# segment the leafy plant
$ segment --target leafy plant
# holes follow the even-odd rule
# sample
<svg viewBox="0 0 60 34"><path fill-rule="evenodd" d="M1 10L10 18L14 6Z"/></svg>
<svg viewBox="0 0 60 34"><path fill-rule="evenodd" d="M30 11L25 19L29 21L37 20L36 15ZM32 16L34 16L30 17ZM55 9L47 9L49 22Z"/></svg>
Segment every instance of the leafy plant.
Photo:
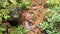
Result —
<svg viewBox="0 0 60 34"><path fill-rule="evenodd" d="M51 23L45 22L43 22L41 26L40 26L42 31L46 31L46 33L51 34L60 34L60 33L57 26L59 25L55 23L53 23L49 22ZM45 25L44 26L44 24L45 24Z"/></svg>
<svg viewBox="0 0 60 34"><path fill-rule="evenodd" d="M44 5L44 6L49 8L54 7L59 5L59 0L47 0L45 4Z"/></svg>
<svg viewBox="0 0 60 34"><path fill-rule="evenodd" d="M0 24L4 18L6 20L12 16L8 15L12 13L9 12L12 11L12 12L16 10L15 9L16 7L24 9L29 9L30 1L31 0L26 0L22 2L21 0L1 0L0 3ZM13 7L13 8L12 9L12 7Z"/></svg>
<svg viewBox="0 0 60 34"><path fill-rule="evenodd" d="M0 12L0 23L1 23L3 18L6 19L10 18L9 14L8 16L9 13L7 9L1 9Z"/></svg>
<svg viewBox="0 0 60 34"><path fill-rule="evenodd" d="M20 1L22 0L17 0L18 5L17 3L17 5L24 9L29 9L29 6L31 1L29 0L24 0Z"/></svg>
<svg viewBox="0 0 60 34"><path fill-rule="evenodd" d="M11 34L28 34L28 30L24 27L21 25L17 28L15 29L14 30Z"/></svg>
<svg viewBox="0 0 60 34"><path fill-rule="evenodd" d="M50 13L48 15L47 13L45 17L48 21L52 22L51 21L59 22L60 21L59 16L60 18L59 13L60 15L59 11L60 13L60 7L55 7L51 9L50 8L46 11Z"/></svg>
<svg viewBox="0 0 60 34"><path fill-rule="evenodd" d="M0 34L2 34L3 31L6 31L6 28L0 25Z"/></svg>
<svg viewBox="0 0 60 34"><path fill-rule="evenodd" d="M40 25L42 31L46 31L47 34L60 34L58 24L60 24L60 7L57 5L59 5L59 1L58 0L54 1L56 0L49 0L45 3L47 3L48 9L46 10L46 14L44 18L46 20L42 23L41 27ZM51 9L51 7L52 7L52 8Z"/></svg>

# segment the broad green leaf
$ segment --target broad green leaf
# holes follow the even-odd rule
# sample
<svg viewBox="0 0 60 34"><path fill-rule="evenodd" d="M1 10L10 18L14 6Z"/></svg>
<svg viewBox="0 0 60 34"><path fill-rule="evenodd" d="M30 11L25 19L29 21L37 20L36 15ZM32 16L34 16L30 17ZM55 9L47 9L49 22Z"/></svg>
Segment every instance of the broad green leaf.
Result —
<svg viewBox="0 0 60 34"><path fill-rule="evenodd" d="M0 30L1 32L6 30L4 29L6 28L4 28L0 26Z"/></svg>
<svg viewBox="0 0 60 34"><path fill-rule="evenodd" d="M5 7L6 7L7 3L8 5L8 0L2 0L2 6Z"/></svg>
<svg viewBox="0 0 60 34"><path fill-rule="evenodd" d="M15 5L17 4L17 1L15 0L8 0L11 2Z"/></svg>
<svg viewBox="0 0 60 34"><path fill-rule="evenodd" d="M0 25L2 22L2 18L0 16Z"/></svg>
<svg viewBox="0 0 60 34"><path fill-rule="evenodd" d="M47 28L48 28L48 23L47 22L43 22L41 26L41 29L44 30Z"/></svg>

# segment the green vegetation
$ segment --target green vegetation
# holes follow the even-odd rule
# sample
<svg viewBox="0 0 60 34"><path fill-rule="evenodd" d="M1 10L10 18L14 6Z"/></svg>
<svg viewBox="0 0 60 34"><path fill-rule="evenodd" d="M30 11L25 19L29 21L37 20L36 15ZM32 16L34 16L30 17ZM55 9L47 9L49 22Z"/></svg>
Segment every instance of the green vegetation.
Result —
<svg viewBox="0 0 60 34"><path fill-rule="evenodd" d="M3 31L6 31L6 28L4 26L0 26L0 34L2 34Z"/></svg>
<svg viewBox="0 0 60 34"><path fill-rule="evenodd" d="M46 20L42 23L41 28L41 30L44 31L46 31L46 33L51 34L60 34L59 30L60 18L60 7L57 5L59 5L59 1L57 0L48 0L46 6L45 4L46 7L49 6L47 10L46 11L47 13L44 18Z"/></svg>
<svg viewBox="0 0 60 34"><path fill-rule="evenodd" d="M13 10L14 12L16 7L24 9L29 9L30 1L31 0L26 0L22 2L21 0L1 0L0 3L0 21L1 23L3 19L7 19L11 17L9 15L10 13L10 9L13 13Z"/></svg>
<svg viewBox="0 0 60 34"><path fill-rule="evenodd" d="M31 0L0 0L0 24L2 24L3 19L4 20L6 20L12 17L9 15L13 13L11 12L15 12L17 10L18 11L16 7L18 7L18 8L26 10L29 9L30 1ZM22 32L21 30L25 30L27 29L23 29L22 26L17 27L19 28L15 28L17 29L13 31L15 32L12 33L17 34L18 31L18 34L22 34L27 32L25 31ZM0 27L0 34L2 34L2 30L1 32L2 29L4 32L4 28ZM1 26L2 25L0 25L0 26Z"/></svg>
<svg viewBox="0 0 60 34"><path fill-rule="evenodd" d="M59 0L47 0L44 6L47 7L51 8L52 7L58 6L59 4Z"/></svg>
<svg viewBox="0 0 60 34"><path fill-rule="evenodd" d="M28 30L24 27L21 25L17 28L13 28L15 29L9 34L28 34Z"/></svg>

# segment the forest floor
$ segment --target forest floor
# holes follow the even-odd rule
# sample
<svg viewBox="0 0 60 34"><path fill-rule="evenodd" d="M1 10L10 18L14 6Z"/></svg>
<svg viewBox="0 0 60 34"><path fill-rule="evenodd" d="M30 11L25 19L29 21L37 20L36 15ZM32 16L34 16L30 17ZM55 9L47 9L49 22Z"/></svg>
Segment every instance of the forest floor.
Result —
<svg viewBox="0 0 60 34"><path fill-rule="evenodd" d="M28 22L30 25L33 31L30 30L29 34L37 34L38 33L38 34L42 34L39 28L36 27L39 23L42 23L44 21L45 12L42 11L46 10L47 8L44 7L44 2L45 2L45 0L31 0L31 4L30 4L30 7L31 9L28 10L24 10L22 14L22 21L24 26L25 25L26 27L29 28L26 26L27 24L26 25L25 24L26 22L25 22L27 20L31 22ZM33 25L32 25L33 24ZM28 29L29 30L29 29Z"/></svg>

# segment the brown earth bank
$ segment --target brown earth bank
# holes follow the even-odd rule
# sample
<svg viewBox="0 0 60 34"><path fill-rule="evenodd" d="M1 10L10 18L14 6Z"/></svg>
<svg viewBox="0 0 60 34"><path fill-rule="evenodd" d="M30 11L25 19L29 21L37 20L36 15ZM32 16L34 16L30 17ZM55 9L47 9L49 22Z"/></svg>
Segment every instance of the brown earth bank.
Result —
<svg viewBox="0 0 60 34"><path fill-rule="evenodd" d="M42 12L47 9L43 6L46 0L31 0L30 9L26 10L23 10L22 13L22 22L23 26L24 26L30 31L29 34L42 34L41 30L35 26L38 25L40 22L41 24L44 20L43 21L45 14L45 12Z"/></svg>

